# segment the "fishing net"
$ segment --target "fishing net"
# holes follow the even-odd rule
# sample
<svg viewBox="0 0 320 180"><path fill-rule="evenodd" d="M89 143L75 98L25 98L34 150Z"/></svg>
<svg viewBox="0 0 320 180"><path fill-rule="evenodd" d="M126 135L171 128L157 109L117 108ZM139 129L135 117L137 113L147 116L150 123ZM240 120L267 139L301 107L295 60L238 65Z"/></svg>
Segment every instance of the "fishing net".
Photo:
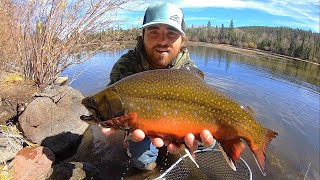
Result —
<svg viewBox="0 0 320 180"><path fill-rule="evenodd" d="M223 156L222 151L215 149L204 149L202 150L197 150L195 153L196 157L196 161L200 168L197 168L196 166L190 159L187 155L183 156L160 176L155 179L159 180L161 179L172 180L176 180L203 179L207 180L211 179L228 180L235 180L233 179L242 180L252 180L252 175L250 167L247 164L242 158L235 164L237 171L233 171L229 166Z"/></svg>

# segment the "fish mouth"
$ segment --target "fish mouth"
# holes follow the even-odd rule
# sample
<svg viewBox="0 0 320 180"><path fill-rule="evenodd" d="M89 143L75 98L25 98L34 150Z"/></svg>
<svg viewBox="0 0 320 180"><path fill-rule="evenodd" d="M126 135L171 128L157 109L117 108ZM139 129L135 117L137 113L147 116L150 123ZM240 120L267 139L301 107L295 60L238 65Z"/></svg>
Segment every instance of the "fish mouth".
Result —
<svg viewBox="0 0 320 180"><path fill-rule="evenodd" d="M99 124L103 121L100 119L102 119L102 115L97 110L94 106L90 105L86 105L83 103L88 110L89 112L89 114L82 115L81 114L80 119L83 121L89 124Z"/></svg>
<svg viewBox="0 0 320 180"><path fill-rule="evenodd" d="M102 115L96 107L96 98L89 97L82 99L82 104L88 109L89 113L90 114L85 115L81 115L80 118L82 120L88 123L101 123Z"/></svg>
<svg viewBox="0 0 320 180"><path fill-rule="evenodd" d="M81 115L80 118L81 120L86 121L92 121L96 120L95 116L93 115Z"/></svg>
<svg viewBox="0 0 320 180"><path fill-rule="evenodd" d="M80 119L90 124L100 124L102 122L103 118L102 114L99 113L99 111L97 111L95 107L89 107L88 105L87 109L89 110L89 114L82 115L81 114Z"/></svg>

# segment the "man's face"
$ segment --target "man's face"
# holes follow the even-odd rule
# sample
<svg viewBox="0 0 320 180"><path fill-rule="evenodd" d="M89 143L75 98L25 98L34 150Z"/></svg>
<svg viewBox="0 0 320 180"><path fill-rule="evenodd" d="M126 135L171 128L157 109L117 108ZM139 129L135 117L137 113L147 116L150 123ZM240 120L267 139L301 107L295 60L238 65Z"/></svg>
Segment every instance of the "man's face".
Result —
<svg viewBox="0 0 320 180"><path fill-rule="evenodd" d="M159 25L150 26L146 28L145 29L143 39L145 50L147 55L147 59L152 69L160 69L167 68L177 56L180 51L183 42L182 41L182 34L177 30L167 25L157 24Z"/></svg>

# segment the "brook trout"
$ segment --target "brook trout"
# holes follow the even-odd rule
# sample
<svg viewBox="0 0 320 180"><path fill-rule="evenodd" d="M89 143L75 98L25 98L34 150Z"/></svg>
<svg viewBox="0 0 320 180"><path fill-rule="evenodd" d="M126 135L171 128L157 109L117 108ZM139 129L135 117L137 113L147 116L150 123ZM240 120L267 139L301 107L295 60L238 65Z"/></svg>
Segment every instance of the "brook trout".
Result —
<svg viewBox="0 0 320 180"><path fill-rule="evenodd" d="M245 141L253 152L261 172L266 176L265 167L265 158L266 148L269 142L277 136L276 132L265 128L257 121L249 110L239 104L234 100L218 91L208 84L195 73L184 69L166 69L164 70L154 70L138 73L127 77L109 86L104 90L95 95L83 99L82 104L93 114L89 116L84 115L80 118L87 122L99 123L102 127L111 127L124 130L131 130L140 129L144 131L146 135L154 137L160 137L176 143L181 143L185 135L189 133L193 133L197 140L201 141L199 133L205 129L209 130L225 152L228 157L234 162L240 159L240 155L244 148L241 139Z"/></svg>

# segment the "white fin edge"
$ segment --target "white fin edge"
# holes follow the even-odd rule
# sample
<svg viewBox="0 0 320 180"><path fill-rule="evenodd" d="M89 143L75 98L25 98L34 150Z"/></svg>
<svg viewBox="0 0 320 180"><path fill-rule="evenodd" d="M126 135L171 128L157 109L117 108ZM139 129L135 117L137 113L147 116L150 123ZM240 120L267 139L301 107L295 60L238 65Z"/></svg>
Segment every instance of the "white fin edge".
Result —
<svg viewBox="0 0 320 180"><path fill-rule="evenodd" d="M236 171L236 167L232 161L227 155L223 148L222 147L219 143L217 143L219 148L221 151L223 155L223 156L225 159L227 163L230 167L232 170Z"/></svg>
<svg viewBox="0 0 320 180"><path fill-rule="evenodd" d="M192 156L189 150L183 145L183 148L187 155L192 161L196 166L198 169L199 167L199 166L195 160Z"/></svg>
<svg viewBox="0 0 320 180"><path fill-rule="evenodd" d="M259 168L259 169L263 176L266 176L267 175L266 172L263 172L259 164L257 159L256 158L254 154L253 155L253 156L255 160L255 161L257 164Z"/></svg>

